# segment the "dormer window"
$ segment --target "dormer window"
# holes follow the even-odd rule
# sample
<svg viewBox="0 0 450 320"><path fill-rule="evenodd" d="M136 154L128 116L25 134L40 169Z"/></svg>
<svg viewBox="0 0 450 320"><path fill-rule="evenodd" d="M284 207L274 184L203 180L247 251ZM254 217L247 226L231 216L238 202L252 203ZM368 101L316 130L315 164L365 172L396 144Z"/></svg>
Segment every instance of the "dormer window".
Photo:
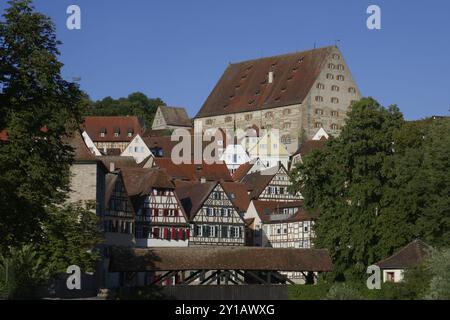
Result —
<svg viewBox="0 0 450 320"><path fill-rule="evenodd" d="M120 128L114 128L114 137L119 137L120 133Z"/></svg>
<svg viewBox="0 0 450 320"><path fill-rule="evenodd" d="M132 137L134 133L134 132L133 128L129 128L128 127L127 132L128 137Z"/></svg>
<svg viewBox="0 0 450 320"><path fill-rule="evenodd" d="M107 133L106 128L102 128L100 131L100 135L101 137L105 137L106 135L106 131Z"/></svg>

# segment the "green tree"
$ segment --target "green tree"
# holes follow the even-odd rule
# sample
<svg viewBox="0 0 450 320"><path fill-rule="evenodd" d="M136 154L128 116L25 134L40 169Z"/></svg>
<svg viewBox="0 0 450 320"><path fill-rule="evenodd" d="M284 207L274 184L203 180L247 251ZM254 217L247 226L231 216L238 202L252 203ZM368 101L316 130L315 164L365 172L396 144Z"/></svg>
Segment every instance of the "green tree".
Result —
<svg viewBox="0 0 450 320"><path fill-rule="evenodd" d="M61 207L53 206L48 208L48 217L43 224L43 231L41 243L38 248L39 254L42 258L51 275L54 275L66 271L67 267L71 265L77 265L85 272L93 272L95 269L95 264L99 257L99 253L95 248L101 241L101 236L98 217L92 211L87 209L79 204L68 204Z"/></svg>
<svg viewBox="0 0 450 320"><path fill-rule="evenodd" d="M45 284L48 279L49 275L47 268L43 264L42 259L37 253L36 248L32 245L26 245L16 248L11 248L3 254L0 254L0 298L5 299L27 299L35 297L37 293L36 290L41 286Z"/></svg>
<svg viewBox="0 0 450 320"><path fill-rule="evenodd" d="M294 187L303 193L306 207L311 210L319 210L320 216L315 225L316 246L329 249L334 263L334 275L337 279L362 277L367 266L381 258L377 246L379 239L377 232L376 223L381 211L381 203L386 182L387 159L393 155L393 133L403 124L403 117L395 105L385 109L372 98L365 98L353 104L348 116L347 122L338 138L331 138L324 150L314 152L291 172Z"/></svg>
<svg viewBox="0 0 450 320"><path fill-rule="evenodd" d="M63 137L70 133L81 120L83 112L81 106L82 95L77 86L64 80L61 76L62 63L58 61L59 52L57 47L60 43L56 39L54 26L49 18L39 13L35 12L30 0L11 0L0 24L0 131L7 130L9 137L7 143L0 143L0 217L0 248L39 240L41 223L45 219L47 206L53 203L62 202L68 188L69 174L68 167L72 158L72 149L63 142Z"/></svg>
<svg viewBox="0 0 450 320"><path fill-rule="evenodd" d="M121 116L132 115L137 116L143 119L144 123L147 128L151 128L153 121L155 115L158 107L165 104L164 101L159 98L150 98L140 92L133 92L125 98L114 99L110 97L107 97L101 100L94 102L90 102L90 106L87 110L86 115L91 116Z"/></svg>
<svg viewBox="0 0 450 320"><path fill-rule="evenodd" d="M432 278L430 284L429 293L427 296L428 299L443 300L450 300L450 249L446 248L446 249L437 250L433 250L428 260L428 264L429 270L432 274Z"/></svg>

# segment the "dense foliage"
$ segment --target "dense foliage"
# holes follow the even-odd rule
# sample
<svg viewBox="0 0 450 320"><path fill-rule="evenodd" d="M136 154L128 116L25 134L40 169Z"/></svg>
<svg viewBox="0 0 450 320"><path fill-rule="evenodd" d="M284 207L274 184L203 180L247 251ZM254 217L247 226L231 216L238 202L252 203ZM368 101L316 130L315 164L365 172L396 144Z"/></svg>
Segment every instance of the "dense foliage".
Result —
<svg viewBox="0 0 450 320"><path fill-rule="evenodd" d="M416 238L420 238L432 245L449 245L450 219L450 134L450 119L436 119L427 121L405 122L399 110L395 107L383 108L372 98L365 98L353 105L341 134L338 138L332 138L323 150L312 152L302 163L293 169L291 176L294 182L294 188L302 192L308 209L321 211L315 226L316 246L329 249L334 263L334 278L340 280L364 277L367 266L384 258Z"/></svg>
<svg viewBox="0 0 450 320"><path fill-rule="evenodd" d="M93 116L121 116L132 115L137 116L143 119L144 123L147 128L151 128L155 114L157 110L158 106L165 105L165 103L159 98L149 98L144 93L136 92L129 95L125 98L114 99L110 97L107 97L101 100L94 102L89 102L90 107L87 110L86 115Z"/></svg>
<svg viewBox="0 0 450 320"><path fill-rule="evenodd" d="M0 22L0 132L7 132L7 139L0 140L0 295L7 298L30 297L36 288L51 276L64 270L71 264L77 264L87 271L93 267L97 255L92 250L98 239L98 221L93 213L76 205L68 206L64 205L69 187L69 168L73 159L73 150L66 142L68 137L81 124L85 100L77 85L65 81L61 76L62 63L58 61L58 42L55 36L55 28L49 18L35 11L29 0L12 0L3 16L4 20Z"/></svg>
<svg viewBox="0 0 450 320"><path fill-rule="evenodd" d="M41 222L46 218L46 206L63 201L69 182L68 169L72 156L71 148L64 143L63 137L72 132L81 119L81 93L77 86L62 79L60 72L63 65L57 60L59 53L57 47L59 43L55 37L54 25L48 17L33 11L30 1L24 0L10 1L10 6L4 15L4 20L0 24L0 121L0 131L7 130L9 138L7 143L0 143L0 217L0 248L12 245L39 240Z"/></svg>

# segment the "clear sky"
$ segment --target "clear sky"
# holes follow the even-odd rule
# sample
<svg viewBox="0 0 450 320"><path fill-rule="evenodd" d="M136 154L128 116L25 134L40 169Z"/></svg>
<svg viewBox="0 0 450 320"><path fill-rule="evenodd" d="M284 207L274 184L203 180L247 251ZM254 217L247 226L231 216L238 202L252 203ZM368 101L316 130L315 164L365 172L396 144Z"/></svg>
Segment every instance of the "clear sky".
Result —
<svg viewBox="0 0 450 320"><path fill-rule="evenodd" d="M56 24L58 38L64 43L61 47L64 76L69 80L73 77L81 77L81 87L95 100L110 96L117 98L139 90L151 97L160 97L169 105L186 107L191 116L195 115L221 75L228 63L302 50L333 44L337 41L363 95L375 97L384 105L397 104L409 120L434 115L450 115L450 0L390 0L386 1L376 0L276 0L208 0L35 0L36 8L50 16ZM82 29L69 31L66 27L66 9L71 3L81 7ZM382 30L367 30L367 8L371 4L380 5L382 14ZM0 0L0 11L6 7L6 0Z"/></svg>

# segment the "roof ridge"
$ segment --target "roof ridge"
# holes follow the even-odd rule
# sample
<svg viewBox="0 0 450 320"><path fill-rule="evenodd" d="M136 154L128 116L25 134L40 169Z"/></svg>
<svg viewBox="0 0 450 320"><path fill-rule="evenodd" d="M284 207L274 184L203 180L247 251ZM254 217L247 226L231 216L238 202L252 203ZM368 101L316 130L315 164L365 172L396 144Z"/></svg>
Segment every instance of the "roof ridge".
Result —
<svg viewBox="0 0 450 320"><path fill-rule="evenodd" d="M257 58L231 63L228 65L237 65L247 63L264 60L266 59L285 58L283 57L293 56L301 54L307 54L312 52L321 50L330 49L337 46L332 45L328 45L330 46L327 46L299 51L269 56L265 57Z"/></svg>

